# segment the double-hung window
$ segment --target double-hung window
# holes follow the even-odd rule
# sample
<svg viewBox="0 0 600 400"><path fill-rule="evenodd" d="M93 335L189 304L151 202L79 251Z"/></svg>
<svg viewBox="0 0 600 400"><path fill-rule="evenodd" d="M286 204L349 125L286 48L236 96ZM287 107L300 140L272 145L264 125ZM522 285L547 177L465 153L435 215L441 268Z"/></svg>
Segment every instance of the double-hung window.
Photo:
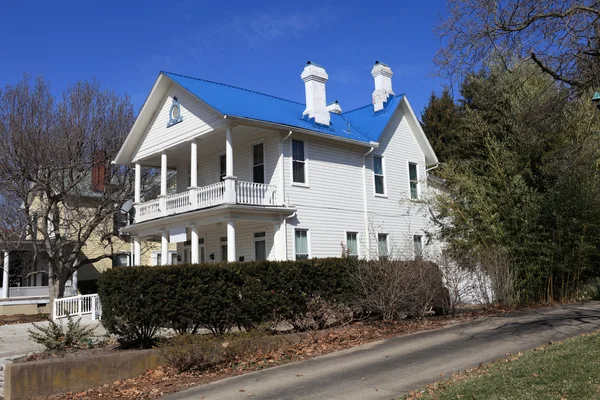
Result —
<svg viewBox="0 0 600 400"><path fill-rule="evenodd" d="M295 256L296 260L305 260L309 258L308 230L302 229L295 229Z"/></svg>
<svg viewBox="0 0 600 400"><path fill-rule="evenodd" d="M227 155L223 154L219 156L219 171L220 181L224 181L224 179L226 175L226 156Z"/></svg>
<svg viewBox="0 0 600 400"><path fill-rule="evenodd" d="M262 261L267 259L266 248L266 232L256 232L253 234L254 244L254 253L255 261Z"/></svg>
<svg viewBox="0 0 600 400"><path fill-rule="evenodd" d="M383 156L373 156L373 164L374 178L375 192L376 194L385 195L384 169L383 166Z"/></svg>
<svg viewBox="0 0 600 400"><path fill-rule="evenodd" d="M347 232L346 235L346 243L348 256L352 258L358 258L358 233L354 232Z"/></svg>
<svg viewBox="0 0 600 400"><path fill-rule="evenodd" d="M382 260L386 260L389 258L388 243L388 235L384 233L379 233L378 236L378 251L379 259Z"/></svg>
<svg viewBox="0 0 600 400"><path fill-rule="evenodd" d="M411 200L412 199L418 199L419 196L418 179L417 164L413 163L408 163L409 173L410 195Z"/></svg>
<svg viewBox="0 0 600 400"><path fill-rule="evenodd" d="M259 143L252 146L252 165L253 171L252 169L253 181L255 183L265 183L265 176L264 153L264 147L263 143Z"/></svg>
<svg viewBox="0 0 600 400"><path fill-rule="evenodd" d="M420 235L415 235L413 236L414 246L414 253L415 259L421 259L423 255L423 237Z"/></svg>
<svg viewBox="0 0 600 400"><path fill-rule="evenodd" d="M305 184L307 183L306 174L306 159L305 142L300 140L292 140L292 177L294 183Z"/></svg>

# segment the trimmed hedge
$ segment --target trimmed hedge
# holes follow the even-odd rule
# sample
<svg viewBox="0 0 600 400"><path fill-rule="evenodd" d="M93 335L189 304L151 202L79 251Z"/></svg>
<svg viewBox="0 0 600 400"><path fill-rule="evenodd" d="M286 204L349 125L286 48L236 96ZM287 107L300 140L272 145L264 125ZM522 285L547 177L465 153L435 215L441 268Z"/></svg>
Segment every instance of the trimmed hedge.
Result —
<svg viewBox="0 0 600 400"><path fill-rule="evenodd" d="M280 319L291 320L305 312L310 299L318 295L327 301L347 303L353 298L352 270L355 266L353 260L346 258L329 258L300 261L276 262L272 261L151 267L141 267L115 268L102 273L99 279L99 293L103 309L102 322L108 332L118 335L123 341L146 347L152 346L155 334L161 328L172 328L180 333L193 332L201 326L219 335L234 326L248 329L261 323Z"/></svg>

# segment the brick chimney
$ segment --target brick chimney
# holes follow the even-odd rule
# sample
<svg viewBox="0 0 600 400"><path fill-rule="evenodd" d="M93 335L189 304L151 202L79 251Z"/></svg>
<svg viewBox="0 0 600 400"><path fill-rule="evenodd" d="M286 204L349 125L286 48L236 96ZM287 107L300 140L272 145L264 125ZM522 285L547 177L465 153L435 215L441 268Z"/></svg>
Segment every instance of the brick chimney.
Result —
<svg viewBox="0 0 600 400"><path fill-rule="evenodd" d="M301 75L302 80L305 82L306 108L303 113L303 117L307 115L309 118L314 119L316 123L329 126L330 122L330 115L326 103L326 93L325 84L328 80L328 76L324 68L309 61L308 62Z"/></svg>
<svg viewBox="0 0 600 400"><path fill-rule="evenodd" d="M389 96L395 94L392 89L392 77L393 73L390 67L383 63L376 61L372 69L371 73L374 79L375 89L372 95L372 100L374 107L374 111L376 112L384 108L384 103L388 101Z"/></svg>
<svg viewBox="0 0 600 400"><path fill-rule="evenodd" d="M96 192L100 192L104 191L107 181L106 156L106 152L101 150L93 151L92 158L92 171L91 169L92 177L92 191Z"/></svg>

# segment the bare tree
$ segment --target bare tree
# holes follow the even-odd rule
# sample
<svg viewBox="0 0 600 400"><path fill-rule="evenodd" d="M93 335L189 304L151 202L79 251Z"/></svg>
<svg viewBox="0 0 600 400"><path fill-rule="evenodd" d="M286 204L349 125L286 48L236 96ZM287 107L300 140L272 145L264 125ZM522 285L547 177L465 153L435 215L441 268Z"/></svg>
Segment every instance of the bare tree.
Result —
<svg viewBox="0 0 600 400"><path fill-rule="evenodd" d="M589 0L567 0L563 1L543 0L447 0L448 16L436 27L436 33L446 42L445 47L438 51L435 61L443 75L460 79L470 72L491 60L502 63L509 69L522 60L530 59L543 71L556 80L565 83L579 91L600 87L600 49L599 45L600 25L600 2Z"/></svg>
<svg viewBox="0 0 600 400"><path fill-rule="evenodd" d="M57 100L51 93L49 85L41 76L32 82L27 75L21 81L0 91L0 139L2 143L2 153L0 157L0 182L3 244L5 248L18 247L18 241L30 240L35 258L41 260L48 266L50 299L63 296L66 282L80 266L114 256L113 241L115 233L112 222L124 202L133 197L133 169L111 165L111 161L117 153L133 123L134 115L129 98L101 88L97 81L77 83L67 88ZM92 258L85 257L85 246L92 238L101 242L105 252Z"/></svg>

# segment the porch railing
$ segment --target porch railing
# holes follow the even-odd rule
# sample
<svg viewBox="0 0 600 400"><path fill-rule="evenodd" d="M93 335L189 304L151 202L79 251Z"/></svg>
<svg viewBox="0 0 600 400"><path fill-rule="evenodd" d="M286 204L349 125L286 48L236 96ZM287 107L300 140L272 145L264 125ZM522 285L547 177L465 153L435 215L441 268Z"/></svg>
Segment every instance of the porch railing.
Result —
<svg viewBox="0 0 600 400"><path fill-rule="evenodd" d="M49 286L23 286L21 287L9 287L8 294L8 298L17 298L40 297L49 297ZM72 286L65 286L64 292L66 296L70 296L74 295Z"/></svg>
<svg viewBox="0 0 600 400"><path fill-rule="evenodd" d="M277 205L277 187L273 185L240 181L237 184L236 198L238 204L245 204L267 206L272 206Z"/></svg>
<svg viewBox="0 0 600 400"><path fill-rule="evenodd" d="M136 205L136 223L141 222L160 217L170 215L217 206L225 203L226 186L224 181L194 189L185 192L173 194L160 199L155 199ZM234 198L237 204L264 206L274 206L283 205L277 194L277 186L251 182L237 181L235 188L236 194Z"/></svg>
<svg viewBox="0 0 600 400"><path fill-rule="evenodd" d="M88 314L91 314L91 319L95 320L100 318L102 312L100 300L98 294L92 294L88 295L81 295L56 299L54 300L53 315L53 320L56 320L60 318L64 318L68 315L75 316L80 316Z"/></svg>

